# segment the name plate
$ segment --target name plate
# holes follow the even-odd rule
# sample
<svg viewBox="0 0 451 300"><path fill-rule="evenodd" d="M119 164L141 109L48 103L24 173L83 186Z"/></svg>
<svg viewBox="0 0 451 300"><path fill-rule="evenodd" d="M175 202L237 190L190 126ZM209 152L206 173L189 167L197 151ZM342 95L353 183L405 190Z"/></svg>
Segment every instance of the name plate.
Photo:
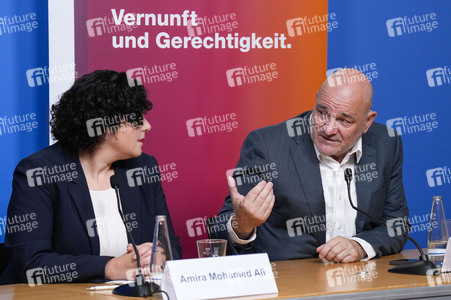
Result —
<svg viewBox="0 0 451 300"><path fill-rule="evenodd" d="M166 262L165 273L161 287L163 291L167 292L171 300L176 299L180 300L197 299L210 299L253 295L270 294L277 294L278 291L268 256L265 252L264 254L253 254L206 258L169 261Z"/></svg>
<svg viewBox="0 0 451 300"><path fill-rule="evenodd" d="M444 253L444 258L442 266L442 272L451 272L451 238L449 238L448 241L446 248L445 255Z"/></svg>

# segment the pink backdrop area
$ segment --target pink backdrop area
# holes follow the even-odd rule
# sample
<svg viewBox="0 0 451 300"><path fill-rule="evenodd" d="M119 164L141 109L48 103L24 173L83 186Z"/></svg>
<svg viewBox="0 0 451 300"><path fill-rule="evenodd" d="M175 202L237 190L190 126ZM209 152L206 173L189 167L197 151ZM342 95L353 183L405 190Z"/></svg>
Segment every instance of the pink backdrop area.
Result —
<svg viewBox="0 0 451 300"><path fill-rule="evenodd" d="M170 64L174 64L178 77L172 80L145 84L154 107L147 117L153 128L146 136L144 151L156 157L161 165L174 163L178 177L170 182L164 180L163 184L176 233L180 238L185 258L196 256L195 240L208 236L204 231L202 235L189 236L187 220L217 215L227 194L226 170L234 168L244 139L251 130L280 122L312 108L316 90L325 78L326 64L327 31L311 34L289 37L286 24L287 20L306 16L323 15L327 13L327 1L289 1L269 0L263 1L174 1L123 1L99 0L90 2L77 1L75 9L75 21L76 67L79 75L99 69L111 69L119 71ZM242 36L250 36L252 32L262 36L272 36L276 33L284 33L292 49L258 49L243 53L236 49L160 49L154 44L156 35L160 32L167 32L170 36L188 36L187 27L140 27L114 34L109 33L105 27L100 34L87 27L87 21L98 18L112 19L111 8L119 9L124 8L126 12L147 13L181 13L185 10L196 11L201 18L235 14L236 27L230 33L238 33ZM266 81L230 87L225 73L230 69L265 65L274 63L277 77L270 82ZM186 123L190 119L228 115L235 114L237 125L233 131L189 136ZM140 36L149 31L149 49L115 49L112 45L112 36L130 35ZM209 34L202 32L201 37Z"/></svg>

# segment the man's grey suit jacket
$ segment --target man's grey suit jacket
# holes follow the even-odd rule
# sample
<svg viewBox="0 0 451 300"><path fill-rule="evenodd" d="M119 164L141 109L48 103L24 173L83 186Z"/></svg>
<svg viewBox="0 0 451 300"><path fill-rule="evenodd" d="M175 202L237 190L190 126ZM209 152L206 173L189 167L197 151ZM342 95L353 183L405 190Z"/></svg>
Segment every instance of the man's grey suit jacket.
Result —
<svg viewBox="0 0 451 300"><path fill-rule="evenodd" d="M257 228L257 237L255 241L245 246L232 243L226 230L216 230L213 235L219 238L228 239L229 248L227 252L238 254L267 252L271 261L313 257L318 256L315 249L326 242L325 204L319 164L310 135L309 111L285 122L252 131L244 141L235 173L241 174L244 169L249 173L236 178L239 192L244 196L258 183L258 179L271 177L274 184L275 203L272 211L266 222ZM358 207L385 222L399 218L408 219L408 209L403 187L402 176L403 152L400 136L390 137L384 125L373 123L367 133L362 136L362 156L356 167L359 171L359 179L356 183ZM357 212L356 222L356 236L368 242L375 250L378 257L401 251L407 240L399 234L400 228L390 230ZM225 228L225 222L233 211L230 195L228 195L219 214L222 224L217 223L215 228ZM363 176L368 176L369 171L370 180L362 180ZM408 224L400 230L408 231ZM361 171L368 167L368 172Z"/></svg>

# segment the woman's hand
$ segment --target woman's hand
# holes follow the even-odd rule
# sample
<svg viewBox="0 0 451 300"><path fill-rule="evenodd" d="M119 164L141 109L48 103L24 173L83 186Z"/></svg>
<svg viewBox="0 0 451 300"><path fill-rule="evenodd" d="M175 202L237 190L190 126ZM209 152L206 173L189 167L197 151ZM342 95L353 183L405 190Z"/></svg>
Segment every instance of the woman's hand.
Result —
<svg viewBox="0 0 451 300"><path fill-rule="evenodd" d="M110 259L105 266L105 278L108 280L133 280L137 273L137 261L135 253L131 244L127 244L127 253L115 258ZM150 258L152 247L152 243L147 242L137 246L138 251L140 256L141 267L145 276L145 269L149 270L150 266Z"/></svg>

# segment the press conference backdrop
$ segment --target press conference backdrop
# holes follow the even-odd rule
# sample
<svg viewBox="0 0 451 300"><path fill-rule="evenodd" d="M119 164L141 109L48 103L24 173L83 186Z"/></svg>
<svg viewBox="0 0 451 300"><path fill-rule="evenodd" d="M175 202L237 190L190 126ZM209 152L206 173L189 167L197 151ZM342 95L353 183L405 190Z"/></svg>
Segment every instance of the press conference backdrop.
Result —
<svg viewBox="0 0 451 300"><path fill-rule="evenodd" d="M413 224L413 236L425 247L432 195L444 195L445 214L451 217L451 205L448 200L451 188L451 173L446 155L451 143L448 139L451 77L449 52L451 27L447 16L451 11L449 1L410 1L408 6L402 1L274 1L232 1L213 3L203 0L181 3L177 1L96 1L77 1L72 5L75 30L58 34L74 36L74 59L49 66L48 19L57 18L53 12L48 15L46 2L24 1L19 4L0 3L1 99L2 162L0 215L5 216L10 194L13 168L22 158L48 145L48 105L58 100L48 91L58 82L71 82L75 72L78 77L97 69L110 69L126 71L128 75L142 81L155 107L147 116L153 128L146 136L144 151L157 157L161 170L137 169L130 173L129 185L145 184L160 173L176 232L181 238L185 257L195 257L195 240L208 236L202 220L217 214L227 193L226 173L235 167L243 140L251 130L280 122L312 108L317 89L328 73L343 67L354 67L367 74L374 86L374 108L378 113L377 121L389 126L388 134L402 134L404 149L404 182ZM359 173L362 180L371 180L376 176L371 165ZM143 17L139 25L129 13L153 14L155 19ZM33 225L23 215L20 230L33 230ZM184 37L197 37L198 44L183 44ZM277 165L267 165L268 174L277 175ZM195 24L182 22L193 14L197 15ZM5 228L3 219L0 228L3 240ZM50 44L59 45L54 37ZM91 127L92 135L99 128Z"/></svg>

